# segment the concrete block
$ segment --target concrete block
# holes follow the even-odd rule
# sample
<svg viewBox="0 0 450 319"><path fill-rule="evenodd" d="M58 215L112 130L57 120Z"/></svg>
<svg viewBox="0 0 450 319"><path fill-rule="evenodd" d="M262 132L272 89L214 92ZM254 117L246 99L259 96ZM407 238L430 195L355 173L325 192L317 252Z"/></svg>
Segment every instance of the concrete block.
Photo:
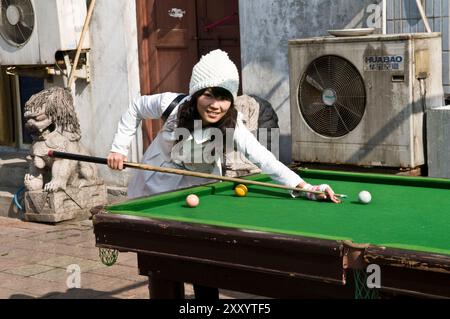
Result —
<svg viewBox="0 0 450 319"><path fill-rule="evenodd" d="M23 212L22 212L13 204L13 200L14 194L17 190L16 188L8 188L0 187L0 216L4 217L19 218L19 219L23 218Z"/></svg>
<svg viewBox="0 0 450 319"><path fill-rule="evenodd" d="M108 186L107 189L107 193L108 197L107 199L109 204L121 202L127 200L127 189L126 187L122 187Z"/></svg>
<svg viewBox="0 0 450 319"><path fill-rule="evenodd" d="M9 212L11 208L13 197L14 196L12 192L0 190L0 216L7 217L8 217L9 213Z"/></svg>
<svg viewBox="0 0 450 319"><path fill-rule="evenodd" d="M107 193L105 185L96 185L80 188L69 188L64 191L59 191L54 193L50 193L43 191L29 191L25 193L24 201L25 203L25 216L26 220L39 222L50 223L58 222L81 217L90 217L90 208L97 206L107 204Z"/></svg>
<svg viewBox="0 0 450 319"><path fill-rule="evenodd" d="M427 146L428 168L430 177L445 178L450 178L450 106L445 106L428 110L426 115L427 137Z"/></svg>
<svg viewBox="0 0 450 319"><path fill-rule="evenodd" d="M0 175L1 187L9 187L20 188L23 184L24 177L27 172L28 174L29 165L26 159L22 157L17 157L15 158L0 158Z"/></svg>

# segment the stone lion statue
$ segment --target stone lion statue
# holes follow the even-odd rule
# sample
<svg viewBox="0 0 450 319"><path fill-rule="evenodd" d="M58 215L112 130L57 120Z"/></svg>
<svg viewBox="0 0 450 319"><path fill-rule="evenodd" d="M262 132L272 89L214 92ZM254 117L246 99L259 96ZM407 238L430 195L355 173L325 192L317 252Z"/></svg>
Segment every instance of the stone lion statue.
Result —
<svg viewBox="0 0 450 319"><path fill-rule="evenodd" d="M44 90L32 96L25 105L24 115L26 129L31 133L33 140L30 153L32 159L29 170L24 179L24 184L28 191L42 190L49 192L56 192L60 190L64 190L68 187L81 187L101 184L95 164L70 160L50 158L47 154L49 150L90 155L80 141L81 133L78 118L74 108L72 95L65 89L58 87L53 87Z"/></svg>

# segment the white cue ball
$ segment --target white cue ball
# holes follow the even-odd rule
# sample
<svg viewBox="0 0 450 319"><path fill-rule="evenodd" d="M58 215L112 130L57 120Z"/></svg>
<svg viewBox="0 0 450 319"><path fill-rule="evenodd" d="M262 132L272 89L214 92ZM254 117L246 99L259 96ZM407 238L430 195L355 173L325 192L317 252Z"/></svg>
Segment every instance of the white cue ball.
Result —
<svg viewBox="0 0 450 319"><path fill-rule="evenodd" d="M367 191L361 191L358 196L359 200L359 202L366 204L370 203L370 202L372 198L371 193Z"/></svg>
<svg viewBox="0 0 450 319"><path fill-rule="evenodd" d="M186 204L190 207L195 207L199 205L199 198L198 196L194 194L191 194L186 197Z"/></svg>

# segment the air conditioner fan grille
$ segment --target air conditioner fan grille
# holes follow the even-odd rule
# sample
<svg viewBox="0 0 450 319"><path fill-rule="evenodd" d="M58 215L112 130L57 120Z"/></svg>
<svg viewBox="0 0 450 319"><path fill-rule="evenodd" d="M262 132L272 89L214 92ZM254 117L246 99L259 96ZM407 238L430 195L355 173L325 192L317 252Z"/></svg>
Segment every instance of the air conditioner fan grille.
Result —
<svg viewBox="0 0 450 319"><path fill-rule="evenodd" d="M33 6L30 0L1 0L0 13L0 34L5 41L11 45L18 47L24 46L31 36L34 28L35 20Z"/></svg>
<svg viewBox="0 0 450 319"><path fill-rule="evenodd" d="M363 78L353 64L347 60L338 56L328 55L316 59L309 65L300 82L298 95L299 107L302 115L309 127L319 134L328 137L340 137L346 135L355 129L362 119L365 111L366 103L366 93Z"/></svg>

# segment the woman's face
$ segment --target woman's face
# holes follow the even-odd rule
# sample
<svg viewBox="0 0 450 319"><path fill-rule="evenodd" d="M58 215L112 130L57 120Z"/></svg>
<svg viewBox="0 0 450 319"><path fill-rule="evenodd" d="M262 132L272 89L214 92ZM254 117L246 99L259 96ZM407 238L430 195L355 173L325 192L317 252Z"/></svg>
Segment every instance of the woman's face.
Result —
<svg viewBox="0 0 450 319"><path fill-rule="evenodd" d="M197 109L200 116L204 125L214 124L220 121L225 115L231 106L231 102L227 100L216 98L208 88L202 95L198 97L197 102Z"/></svg>

